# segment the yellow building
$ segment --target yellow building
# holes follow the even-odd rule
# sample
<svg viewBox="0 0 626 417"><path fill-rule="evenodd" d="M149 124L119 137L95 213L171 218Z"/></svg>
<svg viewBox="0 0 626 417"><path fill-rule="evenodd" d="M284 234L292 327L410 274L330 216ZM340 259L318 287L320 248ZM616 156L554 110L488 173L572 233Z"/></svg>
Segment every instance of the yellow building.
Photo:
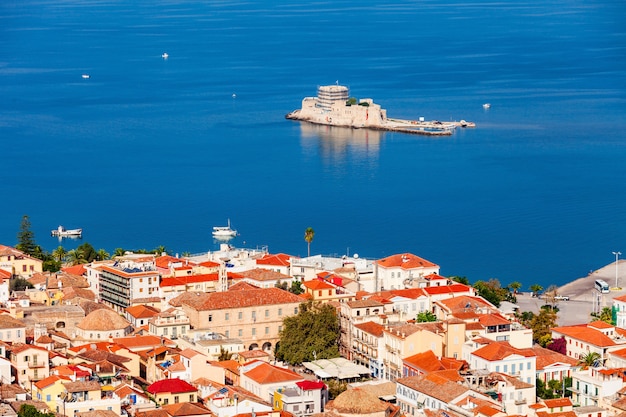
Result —
<svg viewBox="0 0 626 417"><path fill-rule="evenodd" d="M70 382L70 378L56 375L52 375L34 383L33 386L33 395L37 400L45 402L51 410L54 410L56 406L56 400L61 397L61 393L65 391L64 382Z"/></svg>
<svg viewBox="0 0 626 417"><path fill-rule="evenodd" d="M34 273L41 273L43 270L43 261L32 257L12 247L0 245L0 268L11 273L13 275L25 278L31 277Z"/></svg>
<svg viewBox="0 0 626 417"><path fill-rule="evenodd" d="M155 400L158 405L176 404L177 403L190 402L192 403L197 401L197 389L189 383L178 378L173 379L166 379L158 381L150 385L146 390L148 392L153 395Z"/></svg>

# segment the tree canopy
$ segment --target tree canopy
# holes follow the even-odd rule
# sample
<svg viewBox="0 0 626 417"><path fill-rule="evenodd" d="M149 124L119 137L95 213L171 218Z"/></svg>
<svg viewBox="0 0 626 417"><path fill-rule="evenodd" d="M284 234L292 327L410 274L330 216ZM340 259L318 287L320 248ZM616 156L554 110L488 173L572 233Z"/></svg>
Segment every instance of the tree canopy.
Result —
<svg viewBox="0 0 626 417"><path fill-rule="evenodd" d="M420 323L423 322L433 322L437 320L437 317L432 312L428 311L417 313L416 322Z"/></svg>
<svg viewBox="0 0 626 417"><path fill-rule="evenodd" d="M508 289L502 287L499 280L493 278L488 281L477 281L473 286L479 295L492 304L497 307L499 307L501 302L506 299L509 293Z"/></svg>
<svg viewBox="0 0 626 417"><path fill-rule="evenodd" d="M31 229L31 224L28 215L23 215L20 225L20 229L17 235L18 242L15 248L33 257L37 252L37 245L35 241L34 233Z"/></svg>
<svg viewBox="0 0 626 417"><path fill-rule="evenodd" d="M51 412L39 412L35 406L27 404L22 404L17 414L20 417L55 417L55 414Z"/></svg>
<svg viewBox="0 0 626 417"><path fill-rule="evenodd" d="M283 329L280 334L280 339L276 353L276 358L291 364L297 364L318 359L327 359L339 357L339 322L335 308L327 304L314 303L310 301L300 305L298 315L287 317L283 320Z"/></svg>
<svg viewBox="0 0 626 417"><path fill-rule="evenodd" d="M552 309L548 308L546 309L542 308L537 315L531 312L524 312L518 316L520 323L533 331L533 341L545 347L552 341L551 336L551 328L556 327L557 313Z"/></svg>

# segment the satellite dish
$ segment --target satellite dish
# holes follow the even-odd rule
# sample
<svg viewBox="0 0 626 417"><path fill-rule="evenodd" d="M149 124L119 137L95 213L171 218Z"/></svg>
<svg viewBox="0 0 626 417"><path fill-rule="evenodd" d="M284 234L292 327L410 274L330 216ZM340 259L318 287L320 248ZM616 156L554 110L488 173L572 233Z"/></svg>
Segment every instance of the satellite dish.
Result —
<svg viewBox="0 0 626 417"><path fill-rule="evenodd" d="M354 259L358 259L359 257L358 253L355 253L353 256Z"/></svg>

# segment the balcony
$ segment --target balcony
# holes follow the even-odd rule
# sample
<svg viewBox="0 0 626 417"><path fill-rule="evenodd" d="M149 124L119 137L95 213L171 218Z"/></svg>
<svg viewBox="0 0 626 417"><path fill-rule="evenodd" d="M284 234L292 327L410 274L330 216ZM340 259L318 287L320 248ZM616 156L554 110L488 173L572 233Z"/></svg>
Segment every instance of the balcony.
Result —
<svg viewBox="0 0 626 417"><path fill-rule="evenodd" d="M36 362L31 361L29 362L28 363L28 368L32 369L37 368L45 368L46 364L43 362L36 361Z"/></svg>
<svg viewBox="0 0 626 417"><path fill-rule="evenodd" d="M521 405L526 404L527 400L524 398L520 399L516 399L515 401L515 405Z"/></svg>

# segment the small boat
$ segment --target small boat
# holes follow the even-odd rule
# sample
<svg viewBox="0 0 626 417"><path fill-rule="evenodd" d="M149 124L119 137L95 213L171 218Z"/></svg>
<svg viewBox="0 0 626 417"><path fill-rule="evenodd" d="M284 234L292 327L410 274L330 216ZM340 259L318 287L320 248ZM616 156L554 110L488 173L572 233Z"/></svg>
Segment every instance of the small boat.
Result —
<svg viewBox="0 0 626 417"><path fill-rule="evenodd" d="M82 78L85 79L89 79L90 77L90 75L88 74L82 74Z"/></svg>
<svg viewBox="0 0 626 417"><path fill-rule="evenodd" d="M67 229L64 227L60 225L57 229L51 231L51 235L53 236L62 237L82 237L82 229Z"/></svg>
<svg viewBox="0 0 626 417"><path fill-rule="evenodd" d="M237 231L232 229L230 224L230 220L228 218L228 225L226 226L214 226L213 228L212 235L217 238L227 238L234 237L237 235Z"/></svg>
<svg viewBox="0 0 626 417"><path fill-rule="evenodd" d="M169 56L167 53L163 53L161 56L163 59L167 59Z"/></svg>
<svg viewBox="0 0 626 417"><path fill-rule="evenodd" d="M482 105L484 109L488 109L492 106L491 105L490 103L486 103Z"/></svg>

